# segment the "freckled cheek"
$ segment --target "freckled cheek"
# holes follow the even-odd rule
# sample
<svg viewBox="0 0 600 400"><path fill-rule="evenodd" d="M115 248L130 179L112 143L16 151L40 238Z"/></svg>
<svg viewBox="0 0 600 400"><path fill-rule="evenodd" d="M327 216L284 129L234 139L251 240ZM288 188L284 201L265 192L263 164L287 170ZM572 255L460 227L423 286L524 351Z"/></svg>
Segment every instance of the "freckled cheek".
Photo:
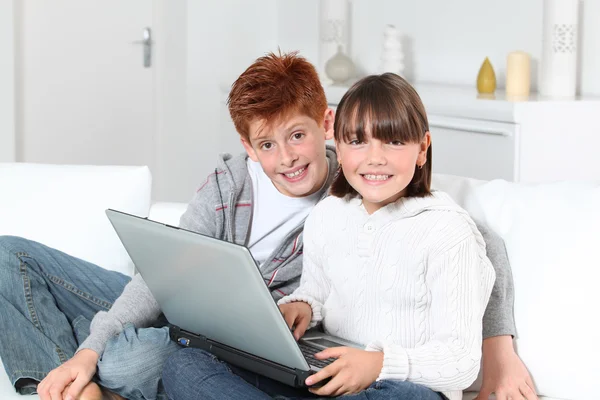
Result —
<svg viewBox="0 0 600 400"><path fill-rule="evenodd" d="M261 163L262 166L265 171L269 171L271 175L277 175L277 163L278 157L274 154L270 154L262 158Z"/></svg>

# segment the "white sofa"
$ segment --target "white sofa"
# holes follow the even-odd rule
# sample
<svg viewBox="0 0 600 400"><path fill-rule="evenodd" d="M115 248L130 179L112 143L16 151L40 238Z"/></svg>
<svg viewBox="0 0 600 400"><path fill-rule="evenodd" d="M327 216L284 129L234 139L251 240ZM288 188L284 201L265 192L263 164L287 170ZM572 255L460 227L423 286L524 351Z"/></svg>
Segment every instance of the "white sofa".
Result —
<svg viewBox="0 0 600 400"><path fill-rule="evenodd" d="M515 316L518 330L517 349L531 373L542 399L586 400L600 398L596 383L600 378L600 336L595 313L600 304L597 286L600 281L600 185L595 183L573 182L534 185L516 184L500 181L482 182L459 177L435 175L434 187L448 192L475 217L484 220L504 238L512 265L516 293ZM26 236L108 268L131 274L134 267L103 213L106 208L114 208L176 225L185 208L185 203L150 203L151 176L146 167L55 166L20 164L0 164L0 234ZM2 368L0 374L0 400L22 398L15 393ZM474 393L465 393L465 399L473 399Z"/></svg>

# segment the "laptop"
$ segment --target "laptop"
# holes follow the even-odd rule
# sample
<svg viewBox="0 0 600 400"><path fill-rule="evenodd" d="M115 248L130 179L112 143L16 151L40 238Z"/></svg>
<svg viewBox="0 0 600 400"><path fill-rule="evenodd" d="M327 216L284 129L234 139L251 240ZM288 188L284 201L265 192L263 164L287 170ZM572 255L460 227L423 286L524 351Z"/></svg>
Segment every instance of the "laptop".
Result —
<svg viewBox="0 0 600 400"><path fill-rule="evenodd" d="M224 361L294 387L304 387L306 378L331 363L334 359L318 360L313 355L326 348L340 346L363 347L354 343L314 330L309 331L302 339L296 342L268 288L256 262L247 247L239 245L118 211L109 209L106 213L116 232L159 305L169 324L171 338L182 346L201 348L212 353Z"/></svg>

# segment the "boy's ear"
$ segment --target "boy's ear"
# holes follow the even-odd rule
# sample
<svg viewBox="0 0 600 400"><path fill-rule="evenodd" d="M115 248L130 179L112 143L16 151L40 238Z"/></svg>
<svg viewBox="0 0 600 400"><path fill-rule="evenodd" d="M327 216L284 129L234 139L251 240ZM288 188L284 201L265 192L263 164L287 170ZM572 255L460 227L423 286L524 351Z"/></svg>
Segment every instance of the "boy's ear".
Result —
<svg viewBox="0 0 600 400"><path fill-rule="evenodd" d="M334 135L334 118L335 120L334 111L330 108L328 108L325 112L324 117L323 126L325 130L325 140L329 140L333 139Z"/></svg>
<svg viewBox="0 0 600 400"><path fill-rule="evenodd" d="M250 143L243 138L240 138L241 142L244 148L251 160L255 162L259 162L258 158L255 151Z"/></svg>

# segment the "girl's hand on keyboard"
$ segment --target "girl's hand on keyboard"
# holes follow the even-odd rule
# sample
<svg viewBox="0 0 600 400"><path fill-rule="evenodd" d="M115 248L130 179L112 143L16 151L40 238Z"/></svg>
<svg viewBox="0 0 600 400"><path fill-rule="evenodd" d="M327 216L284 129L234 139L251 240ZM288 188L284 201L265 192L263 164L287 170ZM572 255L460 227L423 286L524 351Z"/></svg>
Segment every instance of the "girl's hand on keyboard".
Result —
<svg viewBox="0 0 600 400"><path fill-rule="evenodd" d="M312 315L312 309L310 304L300 301L290 303L281 305L279 307L289 328L291 329L295 326L293 333L296 340L299 340L304 334L311 321Z"/></svg>
<svg viewBox="0 0 600 400"><path fill-rule="evenodd" d="M306 381L306 385L311 386L324 379L331 377L330 381L320 388L308 389L314 394L321 396L340 396L348 394L355 394L367 388L376 380L380 373L383 366L383 352L377 352L367 351L349 347L334 347L315 354L315 358L322 360L329 358L337 358L337 360L310 377Z"/></svg>

